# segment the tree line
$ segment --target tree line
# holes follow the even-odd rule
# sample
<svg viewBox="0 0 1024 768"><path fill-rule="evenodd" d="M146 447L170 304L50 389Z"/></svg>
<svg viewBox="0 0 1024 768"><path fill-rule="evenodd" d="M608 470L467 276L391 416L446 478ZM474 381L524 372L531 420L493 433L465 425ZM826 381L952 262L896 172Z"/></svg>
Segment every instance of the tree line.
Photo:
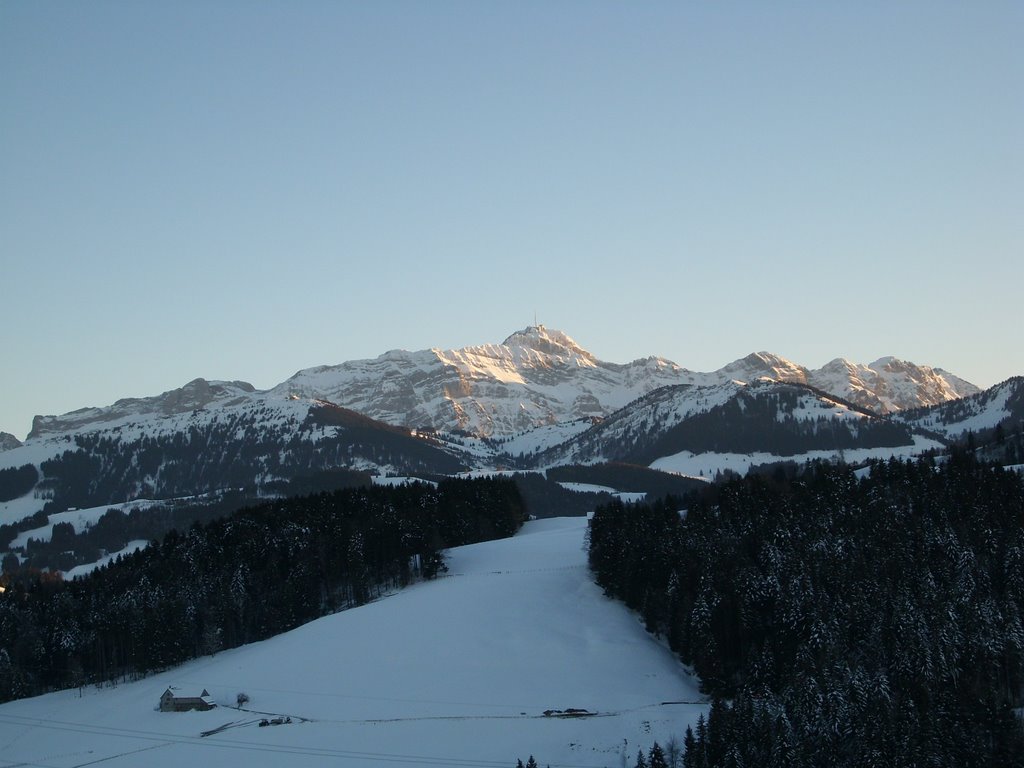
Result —
<svg viewBox="0 0 1024 768"><path fill-rule="evenodd" d="M35 467L29 464L18 467L0 469L0 502L6 502L20 497L31 491L38 481L38 473Z"/></svg>
<svg viewBox="0 0 1024 768"><path fill-rule="evenodd" d="M723 766L1024 765L1024 730L1014 710L1024 705L1024 487L1020 475L979 463L964 451L943 462L876 463L860 478L846 468L818 465L797 474L749 477L710 488L704 495L631 507L615 502L597 510L590 527L589 560L599 586L640 613L648 630L663 636L682 661L692 666L714 703L698 734L687 733L685 765L700 768Z"/></svg>
<svg viewBox="0 0 1024 768"><path fill-rule="evenodd" d="M0 701L29 696L56 689L135 677L166 668L192 658L276 635L320 616L366 602L421 575L429 578L443 568L442 548L512 535L526 514L514 482L501 479L449 480L432 487L424 484L361 488L277 501L241 510L227 518L168 533L162 541L70 583L38 573L5 574L6 590L0 594Z"/></svg>

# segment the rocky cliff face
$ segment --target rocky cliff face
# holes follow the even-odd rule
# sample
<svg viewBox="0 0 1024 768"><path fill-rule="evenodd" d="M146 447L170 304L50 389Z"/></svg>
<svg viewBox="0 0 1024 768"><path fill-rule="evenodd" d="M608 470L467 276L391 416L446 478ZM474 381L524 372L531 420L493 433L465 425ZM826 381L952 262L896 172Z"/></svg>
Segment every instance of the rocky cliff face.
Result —
<svg viewBox="0 0 1024 768"><path fill-rule="evenodd" d="M714 372L706 374L691 374L688 381L702 386L736 380L748 383L763 379L775 381L806 384L883 415L907 409L935 405L978 393L980 388L947 372L890 357L884 357L868 365L851 362L842 358L835 359L818 369L809 369L767 352L751 354Z"/></svg>
<svg viewBox="0 0 1024 768"><path fill-rule="evenodd" d="M412 426L462 430L485 436L509 434L538 426L584 417L604 416L660 386L679 382L684 369L661 358L649 358L622 365L599 361L564 333L533 325L508 337L502 344L473 346L455 350L391 351L377 358L303 370L275 388L275 392L326 399L385 422Z"/></svg>
<svg viewBox="0 0 1024 768"><path fill-rule="evenodd" d="M809 371L807 383L879 413L886 414L907 409L935 405L978 393L978 387L943 371L890 357L884 357L868 365L852 363L844 359L836 359L817 371Z"/></svg>
<svg viewBox="0 0 1024 768"><path fill-rule="evenodd" d="M22 444L14 435L6 432L0 432L0 451L10 450L19 446Z"/></svg>

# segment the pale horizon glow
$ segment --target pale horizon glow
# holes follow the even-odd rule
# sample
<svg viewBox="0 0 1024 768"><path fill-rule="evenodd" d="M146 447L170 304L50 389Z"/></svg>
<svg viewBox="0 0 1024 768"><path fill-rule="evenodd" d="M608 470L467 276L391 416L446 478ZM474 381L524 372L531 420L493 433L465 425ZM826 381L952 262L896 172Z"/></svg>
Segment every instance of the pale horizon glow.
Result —
<svg viewBox="0 0 1024 768"><path fill-rule="evenodd" d="M946 370L985 388L1024 371L1020 318L1024 233L1024 6L1014 2L826 5L557 3L303 3L84 3L0 3L0 346L4 352L0 429L24 439L34 417L159 394L196 378L242 380L266 390L303 368L375 357L391 349L455 348L497 342L536 321L565 332L600 359L620 363L655 354L695 371L711 371L754 351L768 351L814 369L839 356L863 364L888 355Z"/></svg>

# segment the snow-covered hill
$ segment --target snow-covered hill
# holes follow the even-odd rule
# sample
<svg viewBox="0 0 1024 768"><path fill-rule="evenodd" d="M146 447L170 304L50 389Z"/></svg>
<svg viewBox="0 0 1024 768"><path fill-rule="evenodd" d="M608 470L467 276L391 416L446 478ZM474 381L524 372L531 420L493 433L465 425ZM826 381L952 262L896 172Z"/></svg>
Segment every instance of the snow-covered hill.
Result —
<svg viewBox="0 0 1024 768"><path fill-rule="evenodd" d="M110 688L67 691L0 705L0 755L6 764L67 768L89 764L177 768L183 764L277 768L282 765L493 766L509 766L533 753L540 765L585 767L620 766L624 753L632 761L638 748L681 736L705 708L694 681L663 646L648 636L635 616L603 596L588 574L583 546L585 518L529 522L517 537L453 550L448 577L415 586L371 604L316 621L270 640L203 658L162 674ZM221 706L208 712L162 713L155 710L159 698L168 685L207 690ZM585 708L592 716L559 718L544 711ZM248 712L231 709L240 691L249 694ZM290 723L259 728L260 718L291 717Z"/></svg>
<svg viewBox="0 0 1024 768"><path fill-rule="evenodd" d="M1013 377L987 390L959 400L928 409L915 410L900 414L898 418L908 424L942 434L952 438L960 437L969 431L976 432L993 429L1001 424L1008 434L1024 425L1024 377Z"/></svg>
<svg viewBox="0 0 1024 768"><path fill-rule="evenodd" d="M916 434L910 426L892 421L806 385L762 379L748 385L737 381L706 387L685 385L661 388L627 406L599 424L538 455L537 462L544 467L570 463L627 462L685 474L713 474L721 470L785 460L801 461L807 458L842 458L850 461L868 458L911 455L942 446L939 442ZM685 456L699 460L682 462L671 457ZM746 462L736 460L740 455L749 457Z"/></svg>
<svg viewBox="0 0 1024 768"><path fill-rule="evenodd" d="M432 442L414 437L408 430L387 425L329 403L268 392L252 392L238 398L231 396L207 401L204 407L166 413L156 399L148 404L144 416L124 412L115 417L116 406L108 410L99 424L69 426L70 432L42 433L0 455L0 470L31 464L39 469L43 478L27 496L0 504L0 523L17 521L41 509L51 499L60 509L109 505L141 498L167 499L240 488L258 489L340 467L377 473L400 472L454 473L467 467L458 456Z"/></svg>
<svg viewBox="0 0 1024 768"><path fill-rule="evenodd" d="M208 406L223 407L243 404L252 399L259 399L254 387L246 382L208 381L198 378L178 388L153 397L122 399L107 407L84 408L59 416L36 416L28 439L61 433L67 433L162 419L171 416L185 414L202 409Z"/></svg>

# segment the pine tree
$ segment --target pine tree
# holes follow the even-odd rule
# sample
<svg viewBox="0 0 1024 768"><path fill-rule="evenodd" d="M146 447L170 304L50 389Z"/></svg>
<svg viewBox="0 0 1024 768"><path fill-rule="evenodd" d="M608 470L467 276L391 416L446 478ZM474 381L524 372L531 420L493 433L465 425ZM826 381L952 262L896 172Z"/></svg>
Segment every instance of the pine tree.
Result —
<svg viewBox="0 0 1024 768"><path fill-rule="evenodd" d="M534 757L530 755L526 764L526 768L538 768L537 762Z"/></svg>
<svg viewBox="0 0 1024 768"><path fill-rule="evenodd" d="M708 725L702 712L698 718L696 734L695 751L695 757L692 763L692 768L709 768L710 762L708 754L709 744Z"/></svg>
<svg viewBox="0 0 1024 768"><path fill-rule="evenodd" d="M639 749L637 755L636 763L635 764L635 768L648 768L644 754L642 749Z"/></svg>
<svg viewBox="0 0 1024 768"><path fill-rule="evenodd" d="M654 742L649 753L649 757L648 764L649 768L668 768L668 764L663 750L657 742Z"/></svg>

